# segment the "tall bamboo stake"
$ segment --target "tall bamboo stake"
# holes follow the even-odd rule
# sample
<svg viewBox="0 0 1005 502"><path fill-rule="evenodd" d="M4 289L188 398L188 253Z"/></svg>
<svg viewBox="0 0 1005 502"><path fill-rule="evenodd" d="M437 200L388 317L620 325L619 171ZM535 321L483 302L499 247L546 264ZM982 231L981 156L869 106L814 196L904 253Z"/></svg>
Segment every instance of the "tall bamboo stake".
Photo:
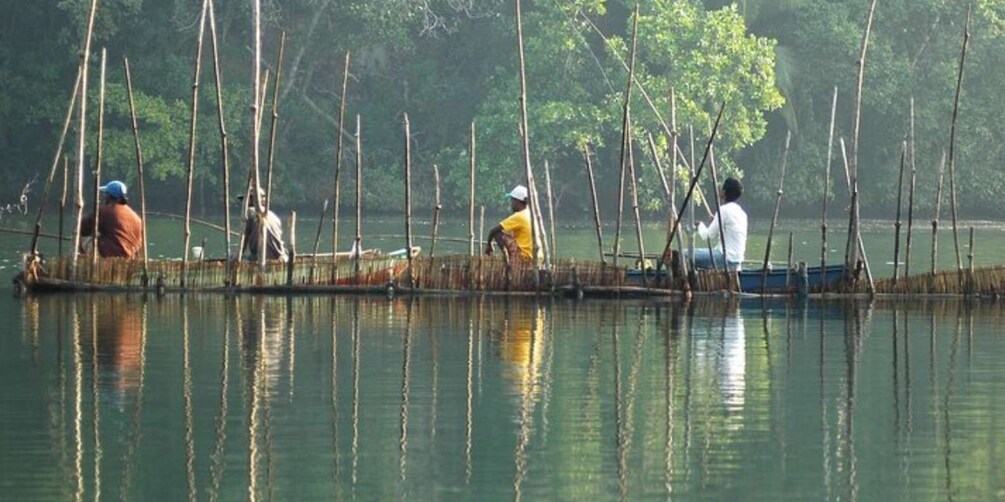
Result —
<svg viewBox="0 0 1005 502"><path fill-rule="evenodd" d="M908 217L905 254L905 277L910 277L910 270L912 243L912 237L914 214L914 200L916 185L916 164L914 108L914 99L912 95L910 102L910 128L909 149L911 174L909 184L908 207Z"/></svg>
<svg viewBox="0 0 1005 502"><path fill-rule="evenodd" d="M296 241L296 237L297 215L296 211L292 211L290 218L290 253L289 260L286 265L287 279L287 285L292 287L294 275L293 273L297 254Z"/></svg>
<svg viewBox="0 0 1005 502"><path fill-rule="evenodd" d="M718 113L706 146L704 155L700 164L694 173L691 180L680 210L671 228L671 231L661 256L662 258L666 258L674 237L677 233L681 218L692 196L701 174L718 130L725 106L725 102L723 102Z"/></svg>
<svg viewBox="0 0 1005 502"><path fill-rule="evenodd" d="M861 233L859 233L853 237L849 235L849 247L854 246L855 253L860 257L856 262L861 261L867 278L867 286L869 294L875 294L875 287L873 278L866 253ZM853 202L857 202L858 191L857 188L857 183L853 183L853 179L850 172L849 162L844 139L840 138L840 144L846 180ZM853 211L849 211L849 230L854 223L856 215ZM849 254L853 251L846 247L845 261L848 262ZM849 272L854 269L848 267Z"/></svg>
<svg viewBox="0 0 1005 502"><path fill-rule="evenodd" d="M83 207L84 203L83 196L85 153L86 142L87 92L88 73L90 52L98 0L91 0L91 3L82 56L80 75L80 109L79 113L80 127L78 128L77 163L75 203L75 226L70 268L71 276L75 274L80 245L80 229L83 218Z"/></svg>
<svg viewBox="0 0 1005 502"><path fill-rule="evenodd" d="M709 151L709 159L711 171L712 186L711 191L713 200L715 204L715 213L719 218L718 230L720 242L723 252L723 270L728 270L726 259L726 254L727 244L725 240L725 234L720 212L719 189L719 184L713 143ZM713 269L716 269L715 261L713 258ZM731 273L730 280L732 282L733 275ZM712 256L710 250L710 257Z"/></svg>
<svg viewBox="0 0 1005 502"><path fill-rule="evenodd" d="M316 232L314 243L312 250L313 259L310 274L311 281L315 281L315 268L317 261L317 256L319 252L320 244L324 221L326 216L329 203L329 199L325 199Z"/></svg>
<svg viewBox="0 0 1005 502"><path fill-rule="evenodd" d="M68 105L62 129L54 157L43 193L40 200L34 228L32 235L31 252L33 256L37 254L38 235L41 230L41 221L44 210L45 204L48 198L51 185L54 181L55 174L60 162L60 159L65 157L63 151L66 138L72 121L81 81L81 68L78 66L73 92ZM66 166L64 161L64 193L61 204L65 206L66 178ZM59 256L62 256L62 240L60 240L59 251ZM63 210L61 206L60 223L62 226ZM63 233L62 230L59 231L61 237Z"/></svg>
<svg viewBox="0 0 1005 502"><path fill-rule="evenodd" d="M484 206L480 206L479 229L479 244L485 244L484 238L484 234L485 210Z"/></svg>
<svg viewBox="0 0 1005 502"><path fill-rule="evenodd" d="M541 253L542 261L550 266L552 257L546 229L544 222L544 216L541 210L531 213L533 218L534 234L535 239ZM529 188L529 193L531 201L530 205L538 208L542 208L539 195L536 184L536 178L532 169Z"/></svg>
<svg viewBox="0 0 1005 502"><path fill-rule="evenodd" d="M63 167L62 188L60 200L59 218L58 225L58 256L63 257L64 225L66 202L68 187L68 181L69 159L64 156L63 159ZM40 230L40 224L39 228L33 233L33 237L38 234L38 230Z"/></svg>
<svg viewBox="0 0 1005 502"><path fill-rule="evenodd" d="M900 252L901 215L903 184L904 172L906 164L907 148L907 142L903 140L902 147L899 174L898 179L897 202L895 221L894 252L894 268L892 280L893 284L896 285L899 277L900 257L899 250Z"/></svg>
<svg viewBox="0 0 1005 502"><path fill-rule="evenodd" d="M360 270L360 259L362 252L361 227L362 180L361 175L362 154L361 151L361 122L360 115L357 114L356 119L355 145L356 149L355 162L355 182L356 186L355 203L355 228L354 251L353 257L355 277L358 285ZM408 252L409 258L411 255L411 250L409 247Z"/></svg>
<svg viewBox="0 0 1005 502"><path fill-rule="evenodd" d="M406 245L408 264L408 279L409 287L414 287L414 275L412 255L411 251L413 244L411 221L412 220L411 209L411 151L410 124L407 113L404 116L404 171L405 193L405 223Z"/></svg>
<svg viewBox="0 0 1005 502"><path fill-rule="evenodd" d="M272 191L272 185L274 169L274 163L277 132L277 126L279 115L279 100L281 84L282 70L285 50L286 34L284 30L281 35L280 45L275 73L275 77L271 115L270 132L266 188L266 212L271 209Z"/></svg>
<svg viewBox="0 0 1005 502"><path fill-rule="evenodd" d="M877 0L871 0L863 35L859 57L856 62L856 83L854 113L852 131L852 147L849 170L853 185L857 192L859 140L862 92L864 77L865 64L869 41ZM849 242L853 242L859 235L859 202L857 196L852 198L852 204L851 211L853 215L849 238ZM857 247L849 246L852 250L849 266L858 261Z"/></svg>
<svg viewBox="0 0 1005 502"><path fill-rule="evenodd" d="M630 48L628 72L628 80L624 96L620 161L620 179L618 195L618 212L615 230L614 251L613 264L617 266L621 245L621 236L622 216L624 205L625 179L628 168L628 151L631 147L630 131L631 125L631 102L634 77L637 43L637 28L639 12L639 6L636 2L633 17L632 40Z"/></svg>
<svg viewBox="0 0 1005 502"><path fill-rule="evenodd" d="M470 125L469 169L469 256L475 256L476 251L475 242L475 186L476 164L476 126L473 120Z"/></svg>
<svg viewBox="0 0 1005 502"><path fill-rule="evenodd" d="M556 231L554 211L554 194L551 179L551 171L549 162L546 160L544 165L548 207L550 241L551 245L550 248L551 256L554 258L557 254Z"/></svg>
<svg viewBox="0 0 1005 502"><path fill-rule="evenodd" d="M957 267L958 272L962 272L962 264L958 232L957 201L955 158L955 142L960 96L965 62L969 43L971 7L968 6L965 27L954 98L951 124L949 148L949 158L950 190L953 234Z"/></svg>
<svg viewBox="0 0 1005 502"><path fill-rule="evenodd" d="M440 218L440 213L442 208L441 199L440 176L438 166L434 164L434 192L435 197L432 224L432 228L430 252L430 257L435 256L435 249L437 241Z"/></svg>
<svg viewBox="0 0 1005 502"><path fill-rule="evenodd" d="M934 213L931 222L932 232L931 255L931 267L930 271L933 276L937 272L938 231L939 221L941 210L941 206L946 158L946 154L943 150L938 173L938 179Z"/></svg>
<svg viewBox="0 0 1005 502"><path fill-rule="evenodd" d="M201 75L203 46L209 0L203 0L200 17L192 89L192 97L188 160L186 170L187 183L186 188L186 200L183 257L183 268L181 278L181 287L185 286L188 268L191 233L191 226L190 222L192 201L192 193L196 147L199 91Z"/></svg>
<svg viewBox="0 0 1005 502"><path fill-rule="evenodd" d="M227 277L230 278L230 269L232 265L231 254L231 222L230 199L230 169L228 137L225 120L222 75L220 67L220 63L217 30L213 0L209 0L209 20L216 92L218 126L222 161L223 197L223 206L225 225L225 255L228 266Z"/></svg>
<svg viewBox="0 0 1005 502"><path fill-rule="evenodd" d="M699 178L696 172L695 155L695 138L693 125L688 125L690 149L690 161L688 165L688 170L693 180ZM691 270L695 270L695 245L696 235L693 234L689 240L689 253L690 261L689 265ZM689 222L688 229L692 230L696 228L695 204L693 203L688 207L689 217ZM701 195L700 187L696 186L696 187ZM682 205L684 208L686 205Z"/></svg>
<svg viewBox="0 0 1005 502"><path fill-rule="evenodd" d="M636 173L633 150L633 139L630 130L628 136L628 159L629 175L631 179L632 201L636 230L640 263L639 267L642 271L642 283L644 287L647 281L645 270L645 256L644 241L642 229L642 223L638 198L638 190Z"/></svg>
<svg viewBox="0 0 1005 502"><path fill-rule="evenodd" d="M784 181L787 165L787 159L789 151L791 138L791 131L788 131L786 137L779 180L779 187L776 193L776 197L775 204L765 250L765 255L762 267L762 291L766 290L767 282L767 277L770 261L770 257L772 245L773 233L776 226L783 194Z"/></svg>
<svg viewBox="0 0 1005 502"><path fill-rule="evenodd" d="M345 59L339 113L339 122L337 134L336 168L335 168L333 201L334 205L333 210L333 222L332 245L333 260L337 253L340 205L340 178L342 169L343 149L344 121L347 88L350 60L350 53L347 49Z"/></svg>
<svg viewBox="0 0 1005 502"><path fill-rule="evenodd" d="M521 90L519 99L521 116L520 130L523 148L523 160L527 185L531 188L532 176L532 169L530 153L529 127L527 114L527 88L525 64L525 56L522 23L522 13L521 0L516 0L515 2L518 49ZM535 267L539 263L538 259L539 253L535 231L533 223L531 228L532 256ZM540 275L535 272L534 277L535 288L540 286ZM532 205L530 209L533 222L533 216L538 209Z"/></svg>
<svg viewBox="0 0 1005 502"><path fill-rule="evenodd" d="M671 87L670 94L670 145L672 149L670 155L671 176L669 181L670 191L669 197L670 205L668 216L668 222L667 237L672 246L671 236L673 223L679 216L676 211L676 200L677 166L680 150L678 145L679 133L677 126L677 108L675 88ZM677 234L679 262L684 279L688 277L688 264L684 257L683 230ZM690 283L685 279L682 287L686 295L690 295ZM667 275L667 284L671 285L672 273Z"/></svg>
<svg viewBox="0 0 1005 502"><path fill-rule="evenodd" d="M829 130L827 156L823 189L822 202L821 235L821 267L822 273L826 274L827 240L827 223L831 164L833 156L833 143L837 104L838 92L837 86L835 86L833 95L830 125ZM821 293L826 293L826 281L822 281L821 286Z"/></svg>
<svg viewBox="0 0 1005 502"><path fill-rule="evenodd" d="M143 251L143 272L142 283L145 287L149 283L147 228L145 189L144 162L141 143L138 128L138 120L135 106L131 74L128 58L123 57L123 62L130 112L132 133L134 141L134 147L137 166L137 181L140 194L140 204L142 227ZM226 237L229 243L229 230Z"/></svg>
<svg viewBox="0 0 1005 502"><path fill-rule="evenodd" d="M604 247L603 242L601 216L595 180L594 172L592 164L592 157L588 143L583 143L583 152L586 163L590 187L594 220L598 244L598 248L601 264L606 266L606 259L604 255Z"/></svg>
<svg viewBox="0 0 1005 502"><path fill-rule="evenodd" d="M262 92L261 71L261 0L254 0L253 6L254 40L254 56L252 82L252 105L250 109L252 124L252 140L250 145L252 152L252 162L250 168L252 175L250 179L249 200L253 200L255 211L263 222L266 215L263 201L259 194L261 185L260 172L260 151L259 147L261 132L260 116ZM260 270L264 270L266 259L265 254L261 248L258 256ZM265 236L261 235L260 241L266 241Z"/></svg>
<svg viewBox="0 0 1005 502"><path fill-rule="evenodd" d="M106 73L107 53L105 48L102 48L99 84L99 97L98 124L96 149L94 175L93 200L94 219L92 231L92 265L96 266L99 255L99 225L100 207L101 203L99 189L101 185L101 174L103 158L104 119L105 109L105 91Z"/></svg>

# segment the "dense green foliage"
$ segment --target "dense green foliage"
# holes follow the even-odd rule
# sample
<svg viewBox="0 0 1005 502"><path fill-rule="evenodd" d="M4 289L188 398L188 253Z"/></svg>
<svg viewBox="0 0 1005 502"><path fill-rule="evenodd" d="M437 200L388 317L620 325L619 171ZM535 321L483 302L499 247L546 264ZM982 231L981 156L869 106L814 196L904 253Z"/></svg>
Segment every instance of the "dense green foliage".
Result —
<svg viewBox="0 0 1005 502"><path fill-rule="evenodd" d="M352 51L345 140L343 202L353 201L351 138L357 113L362 121L364 206L377 211L397 211L402 205L402 113L408 113L413 127L416 206L431 201L433 164L442 170L447 210L467 207L468 127L475 120L478 132L478 203L493 205L509 185L522 180L515 19L512 2L497 0L264 1L266 65L274 66L281 31L288 32L288 48L283 70L276 152L276 199L281 206L316 207L332 193L343 54ZM744 176L749 205L767 210L774 198L785 131L793 130L785 204L815 211L821 198L832 88L840 89L837 135L850 135L854 75L868 2L845 0L652 0L641 5L636 75L664 121L669 122L669 91L676 89L678 129L684 134L693 123L698 158L719 102L728 102L716 158L719 170ZM615 204L632 5L604 0L541 0L524 3L531 157L540 178L546 159L553 168L560 213L578 214L590 205L581 146L594 147L602 200L608 208ZM916 99L919 207L932 208L940 152L948 147L949 125L966 5L940 0L880 0L866 68L860 163L865 214L890 215L895 198L900 145L908 131L908 99ZM128 55L133 69L152 206L178 209L183 198L193 66L200 0L102 0L96 28L89 110L96 114L98 53L108 47L109 69L105 174L133 181L135 171L121 58ZM34 175L41 183L49 166L72 85L89 2L80 0L38 1L0 0L4 15L0 49L0 197L13 198ZM956 152L962 211L972 216L1001 215L996 194L1005 188L1005 175L996 167L1005 154L998 90L1005 78L1005 1L985 0L976 4L961 105ZM250 156L251 1L216 1L234 190L243 186ZM207 29L197 143L196 210L220 212L221 174L211 54ZM636 89L631 106L643 208L656 214L665 208L645 136L654 133L665 167L667 139L645 97ZM839 151L835 151L832 177L837 208L844 207L845 191ZM689 141L685 133L680 142L686 154ZM268 119L262 146L267 151Z"/></svg>

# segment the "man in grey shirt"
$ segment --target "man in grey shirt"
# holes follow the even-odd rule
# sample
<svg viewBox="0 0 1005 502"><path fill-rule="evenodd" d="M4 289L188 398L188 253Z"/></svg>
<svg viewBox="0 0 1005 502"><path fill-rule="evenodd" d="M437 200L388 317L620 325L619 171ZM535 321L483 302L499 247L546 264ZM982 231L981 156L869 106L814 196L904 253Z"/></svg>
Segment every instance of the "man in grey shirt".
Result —
<svg viewBox="0 0 1005 502"><path fill-rule="evenodd" d="M262 230L266 234L265 251L267 260L278 260L284 262L288 261L288 255L283 240L283 233L281 219L270 209L265 216L264 225L262 224L260 216L256 210L254 200L249 199L246 211L244 237L245 247L242 251L242 255L249 261L258 261ZM259 190L259 199L264 201L265 195L263 190Z"/></svg>

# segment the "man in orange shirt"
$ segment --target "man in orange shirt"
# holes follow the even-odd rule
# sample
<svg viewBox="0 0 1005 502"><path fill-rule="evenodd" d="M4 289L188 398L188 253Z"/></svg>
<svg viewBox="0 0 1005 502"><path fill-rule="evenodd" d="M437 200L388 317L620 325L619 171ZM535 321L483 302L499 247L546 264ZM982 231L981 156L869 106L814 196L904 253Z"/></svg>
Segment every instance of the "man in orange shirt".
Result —
<svg viewBox="0 0 1005 502"><path fill-rule="evenodd" d="M128 206L127 191L126 185L120 181L112 181L98 189L104 199L103 204L99 209L97 234L99 255L103 257L120 257L130 259L136 258L141 255L143 247L143 223L140 217ZM94 236L95 225L94 215L90 215L82 220L81 227L81 236ZM89 251L85 246L84 252Z"/></svg>
<svg viewBox="0 0 1005 502"><path fill-rule="evenodd" d="M507 196L509 198L512 214L490 230L486 240L485 255L493 255L492 243L495 242L501 249L505 250L510 259L533 261L531 219L528 204L528 188L518 184Z"/></svg>

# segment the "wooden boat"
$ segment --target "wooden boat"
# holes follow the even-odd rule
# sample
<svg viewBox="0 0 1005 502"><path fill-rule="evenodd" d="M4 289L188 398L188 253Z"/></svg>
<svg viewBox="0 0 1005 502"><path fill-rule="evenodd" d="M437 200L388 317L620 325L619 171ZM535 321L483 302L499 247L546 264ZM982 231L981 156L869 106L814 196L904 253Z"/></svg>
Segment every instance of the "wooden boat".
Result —
<svg viewBox="0 0 1005 502"><path fill-rule="evenodd" d="M762 269L742 270L736 274L739 280L740 291L745 293L766 294L804 294L821 291L825 286L827 291L835 291L845 276L845 265L830 265L825 268L801 266L793 269L770 269L766 271ZM733 281L726 272L719 270L696 270L691 286L694 291L710 291L736 289ZM645 285L665 285L667 277L665 269L658 272L653 269L646 269L645 276ZM643 286L643 272L640 268L627 271L627 283L636 286Z"/></svg>

